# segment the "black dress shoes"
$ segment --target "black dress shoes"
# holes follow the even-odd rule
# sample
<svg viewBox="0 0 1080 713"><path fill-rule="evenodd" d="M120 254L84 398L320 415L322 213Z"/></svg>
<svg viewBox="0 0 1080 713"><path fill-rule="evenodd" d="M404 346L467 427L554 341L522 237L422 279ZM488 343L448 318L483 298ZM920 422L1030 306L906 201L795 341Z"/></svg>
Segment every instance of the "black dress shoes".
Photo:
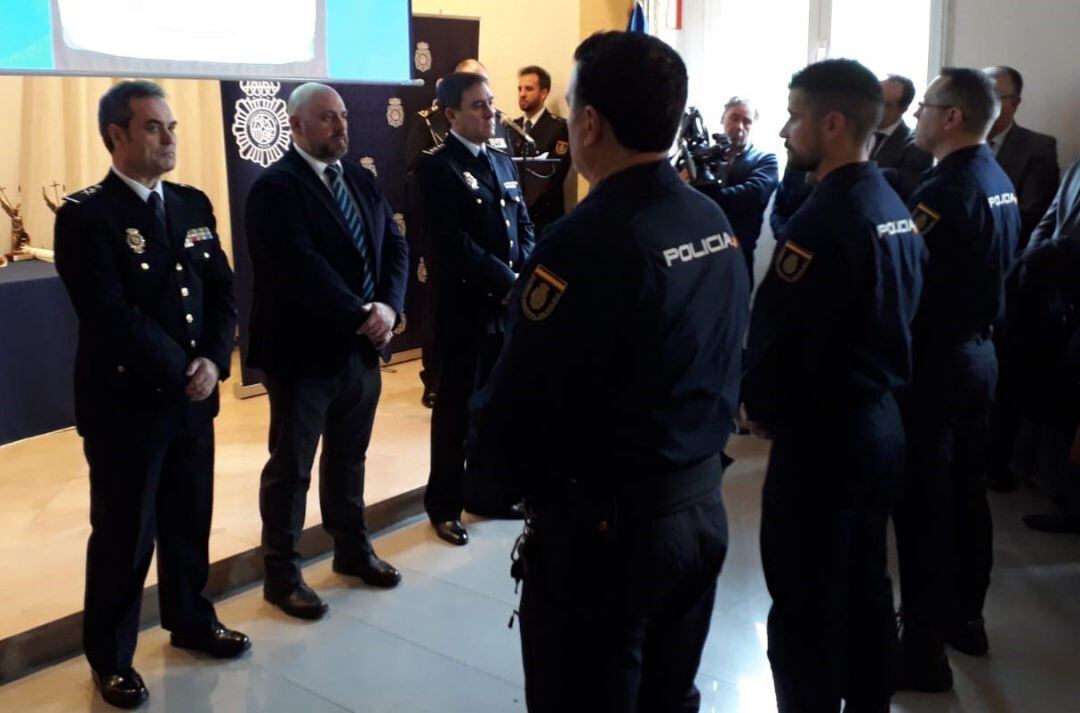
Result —
<svg viewBox="0 0 1080 713"><path fill-rule="evenodd" d="M205 632L193 635L173 633L170 638L171 644L175 647L201 651L215 658L233 658L239 656L250 648L251 644L250 639L243 633L229 629L218 623Z"/></svg>
<svg viewBox="0 0 1080 713"><path fill-rule="evenodd" d="M92 669L92 677L95 685L106 702L115 707L127 709L136 708L148 699L148 691L140 675L133 669L129 669L126 673L103 675Z"/></svg>
<svg viewBox="0 0 1080 713"><path fill-rule="evenodd" d="M465 546L468 542L468 534L466 529L460 520L449 520L451 521L435 522L432 523L438 537L453 545L460 546Z"/></svg>
<svg viewBox="0 0 1080 713"><path fill-rule="evenodd" d="M487 509L477 509L469 507L466 508L469 513L481 517L489 519L512 520L523 520L526 516L524 505L520 502L512 505L506 508L489 510Z"/></svg>
<svg viewBox="0 0 1080 713"><path fill-rule="evenodd" d="M335 557L332 566L334 572L344 575L358 577L371 586L386 588L391 588L397 585L401 579L401 574L395 567L380 559L374 553L370 553L365 557L347 559Z"/></svg>
<svg viewBox="0 0 1080 713"><path fill-rule="evenodd" d="M305 583L301 581L291 589L277 589L269 587L264 587L264 600L278 607L285 613L294 617L310 620L317 620L323 617L328 610L328 605Z"/></svg>
<svg viewBox="0 0 1080 713"><path fill-rule="evenodd" d="M422 396L421 402L423 406L430 409L433 408L436 400L436 392L432 391L425 390Z"/></svg>
<svg viewBox="0 0 1080 713"><path fill-rule="evenodd" d="M946 637L947 643L955 649L971 656L982 656L988 654L988 639L983 618L964 622L957 626L952 627L948 632Z"/></svg>

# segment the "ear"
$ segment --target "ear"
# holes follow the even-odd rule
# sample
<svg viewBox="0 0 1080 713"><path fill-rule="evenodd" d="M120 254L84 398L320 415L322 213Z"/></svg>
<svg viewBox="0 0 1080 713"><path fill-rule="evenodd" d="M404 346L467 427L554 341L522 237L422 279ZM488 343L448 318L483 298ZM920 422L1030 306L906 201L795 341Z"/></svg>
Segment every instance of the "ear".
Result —
<svg viewBox="0 0 1080 713"><path fill-rule="evenodd" d="M604 120L596 110L590 105L586 105L582 111L582 139L582 146L592 146L600 143L604 135L606 129Z"/></svg>
<svg viewBox="0 0 1080 713"><path fill-rule="evenodd" d="M457 115L458 110L448 107L443 110L448 123L453 123Z"/></svg>
<svg viewBox="0 0 1080 713"><path fill-rule="evenodd" d="M290 129L292 134L298 134L303 132L298 131L301 125L300 119L298 115L293 115L288 117Z"/></svg>
<svg viewBox="0 0 1080 713"><path fill-rule="evenodd" d="M111 142L114 147L127 142L128 138L128 131L116 124L109 124L107 127L107 132Z"/></svg>
<svg viewBox="0 0 1080 713"><path fill-rule="evenodd" d="M842 113L835 111L827 113L822 119L820 124L822 132L826 138L834 139L847 131L847 123L846 119Z"/></svg>

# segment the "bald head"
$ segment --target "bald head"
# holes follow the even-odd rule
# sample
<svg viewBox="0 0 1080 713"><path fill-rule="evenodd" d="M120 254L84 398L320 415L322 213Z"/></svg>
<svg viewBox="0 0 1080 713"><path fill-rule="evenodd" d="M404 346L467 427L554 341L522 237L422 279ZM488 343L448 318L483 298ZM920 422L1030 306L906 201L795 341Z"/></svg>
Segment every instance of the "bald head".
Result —
<svg viewBox="0 0 1080 713"><path fill-rule="evenodd" d="M478 60L473 58L469 58L458 63L455 68L455 73L469 73L480 74L486 78L489 76L486 67Z"/></svg>
<svg viewBox="0 0 1080 713"><path fill-rule="evenodd" d="M290 95L287 102L287 109L293 141L297 146L316 158L327 163L333 163L344 156L348 148L347 110L339 94L331 87L324 84L310 82L298 86Z"/></svg>

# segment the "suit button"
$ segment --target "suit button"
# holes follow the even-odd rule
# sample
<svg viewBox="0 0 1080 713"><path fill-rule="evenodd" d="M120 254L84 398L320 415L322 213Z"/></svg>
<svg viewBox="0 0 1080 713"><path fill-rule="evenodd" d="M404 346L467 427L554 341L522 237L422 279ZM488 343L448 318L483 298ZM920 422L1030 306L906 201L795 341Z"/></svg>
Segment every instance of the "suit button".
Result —
<svg viewBox="0 0 1080 713"><path fill-rule="evenodd" d="M511 268L513 268L513 260L509 261L508 266Z"/></svg>
<svg viewBox="0 0 1080 713"><path fill-rule="evenodd" d="M190 342L190 346L193 348L194 348L198 345L197 344L196 340L191 340Z"/></svg>
<svg viewBox="0 0 1080 713"><path fill-rule="evenodd" d="M180 263L176 263L175 266L175 270L179 272L183 271L183 267Z"/></svg>
<svg viewBox="0 0 1080 713"><path fill-rule="evenodd" d="M506 202L504 199L500 199L500 206L504 207L506 206Z"/></svg>
<svg viewBox="0 0 1080 713"><path fill-rule="evenodd" d="M118 365L117 368L117 372L122 374L126 371L124 366L122 365Z"/></svg>
<svg viewBox="0 0 1080 713"><path fill-rule="evenodd" d="M186 314L185 317L186 321L190 324L193 323L194 319L193 315L189 314Z"/></svg>
<svg viewBox="0 0 1080 713"><path fill-rule="evenodd" d="M520 196L515 196L514 198L515 202L520 202L521 199Z"/></svg>
<svg viewBox="0 0 1080 713"><path fill-rule="evenodd" d="M205 259L209 259L210 258L210 254L207 252L205 252L204 251L203 256Z"/></svg>
<svg viewBox="0 0 1080 713"><path fill-rule="evenodd" d="M180 291L181 296L183 297L187 297L189 296L189 292L188 288L184 287L182 287Z"/></svg>
<svg viewBox="0 0 1080 713"><path fill-rule="evenodd" d="M512 248L514 245L514 241L512 240L509 241L509 246Z"/></svg>
<svg viewBox="0 0 1080 713"><path fill-rule="evenodd" d="M162 392L162 388L160 387L156 387L155 390L155 392L160 393Z"/></svg>
<svg viewBox="0 0 1080 713"><path fill-rule="evenodd" d="M478 198L476 200L477 205L482 204L482 199Z"/></svg>
<svg viewBox="0 0 1080 713"><path fill-rule="evenodd" d="M143 262L141 263L140 264L140 268L145 271L149 271L150 267L147 262Z"/></svg>
<svg viewBox="0 0 1080 713"><path fill-rule="evenodd" d="M505 222L506 226L509 228L511 224L509 219L508 218Z"/></svg>

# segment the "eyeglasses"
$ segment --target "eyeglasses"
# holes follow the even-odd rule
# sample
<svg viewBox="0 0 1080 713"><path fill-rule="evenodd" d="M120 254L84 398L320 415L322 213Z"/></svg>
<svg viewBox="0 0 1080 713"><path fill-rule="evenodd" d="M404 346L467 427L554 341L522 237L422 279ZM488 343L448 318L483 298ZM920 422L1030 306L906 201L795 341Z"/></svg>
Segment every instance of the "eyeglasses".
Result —
<svg viewBox="0 0 1080 713"><path fill-rule="evenodd" d="M918 102L918 109L921 110L925 108L937 108L946 109L953 108L954 105L939 104L931 103Z"/></svg>

